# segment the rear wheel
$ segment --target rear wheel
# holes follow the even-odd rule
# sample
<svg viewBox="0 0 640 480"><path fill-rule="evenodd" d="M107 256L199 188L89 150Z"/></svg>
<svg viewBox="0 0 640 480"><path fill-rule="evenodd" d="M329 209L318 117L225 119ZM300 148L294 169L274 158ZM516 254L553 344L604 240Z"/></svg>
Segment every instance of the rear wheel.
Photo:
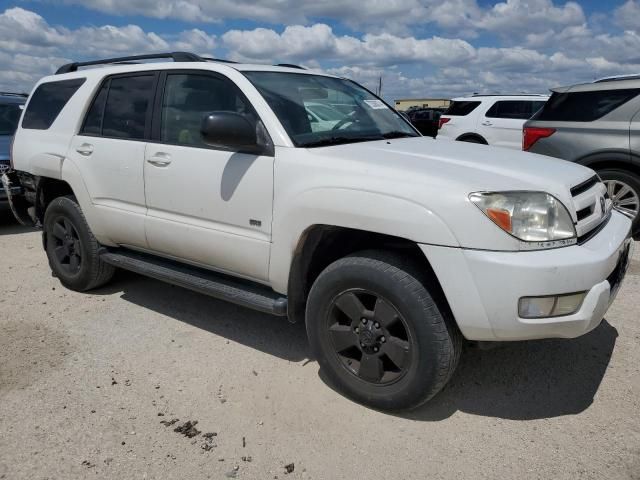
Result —
<svg viewBox="0 0 640 480"><path fill-rule="evenodd" d="M378 251L367 251L335 261L321 273L312 287L307 305L307 330L312 349L323 371L332 383L348 396L361 403L385 410L399 410L417 407L431 398L446 384L456 367L461 349L461 335L444 309L436 303L427 286L428 282L402 257Z"/></svg>
<svg viewBox="0 0 640 480"><path fill-rule="evenodd" d="M103 285L111 279L114 273L114 267L103 262L98 255L99 244L93 235L79 206L74 197L68 196L58 198L52 201L47 208L44 219L45 247L51 269L65 287L78 291L85 291Z"/></svg>
<svg viewBox="0 0 640 480"><path fill-rule="evenodd" d="M623 170L610 169L598 170L599 175L607 187L608 194L611 199L615 208L633 219L633 229L634 233L640 233L640 178L636 175Z"/></svg>

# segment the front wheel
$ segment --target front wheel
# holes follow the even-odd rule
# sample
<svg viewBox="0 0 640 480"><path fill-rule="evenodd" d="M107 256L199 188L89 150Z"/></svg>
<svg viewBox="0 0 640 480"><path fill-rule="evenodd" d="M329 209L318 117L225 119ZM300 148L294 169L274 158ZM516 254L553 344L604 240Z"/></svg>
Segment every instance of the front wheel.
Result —
<svg viewBox="0 0 640 480"><path fill-rule="evenodd" d="M444 308L435 301L427 282L403 257L383 252L369 251L348 256L333 263L320 274L311 290L306 309L307 329L311 347L323 371L331 382L352 399L375 408L386 410L402 410L414 408L429 400L446 384L456 367L461 352L461 335Z"/></svg>

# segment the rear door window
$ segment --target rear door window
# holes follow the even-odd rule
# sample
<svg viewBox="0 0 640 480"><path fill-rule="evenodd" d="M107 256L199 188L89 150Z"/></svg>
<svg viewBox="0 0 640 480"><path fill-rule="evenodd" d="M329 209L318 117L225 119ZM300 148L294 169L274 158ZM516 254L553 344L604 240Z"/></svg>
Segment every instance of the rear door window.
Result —
<svg viewBox="0 0 640 480"><path fill-rule="evenodd" d="M538 104L542 102L536 102L524 100L508 100L506 101L497 101L487 112L485 116L489 118L515 119L522 120L528 120L539 107L534 104Z"/></svg>
<svg viewBox="0 0 640 480"><path fill-rule="evenodd" d="M102 135L106 137L129 139L143 139L147 137L150 131L150 123L152 100L154 92L155 74L147 74L134 76L114 77L110 79L102 123ZM95 119L93 126L95 130Z"/></svg>
<svg viewBox="0 0 640 480"><path fill-rule="evenodd" d="M462 116L466 116L472 112L480 105L481 101L453 101L445 113L445 115Z"/></svg>
<svg viewBox="0 0 640 480"><path fill-rule="evenodd" d="M82 134L89 135L102 135L102 128L105 106L108 92L109 80L107 80L103 85L95 98L89 111L85 119L84 125L81 131Z"/></svg>
<svg viewBox="0 0 640 480"><path fill-rule="evenodd" d="M28 104L22 123L22 128L45 130L51 127L56 118L64 107L86 79L80 78L44 83L39 85L33 94Z"/></svg>
<svg viewBox="0 0 640 480"><path fill-rule="evenodd" d="M618 90L604 90L598 91L554 93L534 118L541 121L560 121L589 122L601 118L640 94L640 89L620 89Z"/></svg>

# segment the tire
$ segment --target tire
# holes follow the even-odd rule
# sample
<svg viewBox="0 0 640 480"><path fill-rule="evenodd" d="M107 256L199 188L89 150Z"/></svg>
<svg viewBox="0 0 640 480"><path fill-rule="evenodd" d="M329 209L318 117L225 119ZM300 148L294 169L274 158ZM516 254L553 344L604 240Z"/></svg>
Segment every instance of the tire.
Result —
<svg viewBox="0 0 640 480"><path fill-rule="evenodd" d="M462 347L462 336L446 308L435 301L436 289L403 258L395 254L378 251L364 251L335 261L320 274L311 288L306 308L306 326L311 348L328 380L348 397L362 404L381 410L407 410L420 406L440 391L448 381L456 368ZM359 315L367 320L365 325Z"/></svg>
<svg viewBox="0 0 640 480"><path fill-rule="evenodd" d="M50 203L46 210L44 218L44 240L45 248L51 269L64 286L74 291L86 291L106 284L113 276L115 268L101 260L98 253L100 246L90 229L82 212L74 196L58 197Z"/></svg>
<svg viewBox="0 0 640 480"><path fill-rule="evenodd" d="M602 169L597 172L602 180L607 184L610 197L614 202L615 207L632 208L636 210L636 214L632 227L632 231L635 235L640 233L640 214L637 213L640 209L640 177L628 171L615 169ZM616 194L620 194L622 185L629 187L632 191L616 199ZM620 201L629 203L619 205Z"/></svg>

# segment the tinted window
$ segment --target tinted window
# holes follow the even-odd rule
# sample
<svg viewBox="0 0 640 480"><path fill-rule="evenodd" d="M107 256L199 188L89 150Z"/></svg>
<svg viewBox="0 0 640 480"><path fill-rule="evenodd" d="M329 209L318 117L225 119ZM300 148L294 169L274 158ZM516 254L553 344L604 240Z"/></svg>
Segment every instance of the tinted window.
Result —
<svg viewBox="0 0 640 480"><path fill-rule="evenodd" d="M14 134L17 127L20 116L22 112L21 105L17 104L2 104L0 107L0 135L6 136Z"/></svg>
<svg viewBox="0 0 640 480"><path fill-rule="evenodd" d="M446 115L465 116L469 114L474 110L480 105L480 101L453 101L445 113Z"/></svg>
<svg viewBox="0 0 640 480"><path fill-rule="evenodd" d="M584 92L562 93L554 93L542 109L536 115L534 119L544 121L564 121L587 122L597 120L635 97L640 93L640 89L626 89L624 90L611 90Z"/></svg>
<svg viewBox="0 0 640 480"><path fill-rule="evenodd" d="M154 75L141 75L139 76L117 77L111 79L104 114L102 134L108 137L135 139L145 139L145 129L153 92Z"/></svg>
<svg viewBox="0 0 640 480"><path fill-rule="evenodd" d="M202 120L209 113L215 111L227 111L249 115L258 120L252 108L245 100L237 87L231 81L215 76L196 74L168 74L162 104L162 114L160 138L162 142L196 146L205 146L200 133Z"/></svg>
<svg viewBox="0 0 640 480"><path fill-rule="evenodd" d="M494 118L517 119L525 120L529 119L545 102L535 101L510 100L508 101L497 101L487 112L485 117Z"/></svg>
<svg viewBox="0 0 640 480"><path fill-rule="evenodd" d="M22 128L44 130L49 128L53 123L63 108L78 89L85 82L85 78L44 83L39 85L33 94L26 110L22 124Z"/></svg>
<svg viewBox="0 0 640 480"><path fill-rule="evenodd" d="M92 135L100 135L102 132L102 124L104 109L108 91L108 86L109 82L107 80L95 98L91 107L86 117L82 132L82 133Z"/></svg>

